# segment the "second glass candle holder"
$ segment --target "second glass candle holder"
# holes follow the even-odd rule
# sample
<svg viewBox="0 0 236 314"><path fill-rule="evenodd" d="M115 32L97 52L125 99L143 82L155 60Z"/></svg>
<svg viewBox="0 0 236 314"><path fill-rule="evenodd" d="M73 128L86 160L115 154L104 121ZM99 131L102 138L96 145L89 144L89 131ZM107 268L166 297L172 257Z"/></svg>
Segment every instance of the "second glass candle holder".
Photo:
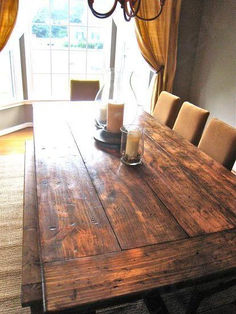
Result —
<svg viewBox="0 0 236 314"><path fill-rule="evenodd" d="M121 150L120 148L121 156L121 160L124 164L133 166L141 164L144 151L144 135L143 128L139 126L134 124L129 124L131 125L125 125L120 129L121 131Z"/></svg>

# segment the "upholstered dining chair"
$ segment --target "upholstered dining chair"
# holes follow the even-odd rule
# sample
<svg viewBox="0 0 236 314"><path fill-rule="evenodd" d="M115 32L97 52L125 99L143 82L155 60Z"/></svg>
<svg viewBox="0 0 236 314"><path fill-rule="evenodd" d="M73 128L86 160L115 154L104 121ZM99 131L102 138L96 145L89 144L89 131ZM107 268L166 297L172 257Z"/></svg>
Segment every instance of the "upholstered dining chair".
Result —
<svg viewBox="0 0 236 314"><path fill-rule="evenodd" d="M70 83L70 100L74 101L79 100L84 101L88 100L89 101L95 100L95 98L99 90L100 86L99 80L71 80Z"/></svg>
<svg viewBox="0 0 236 314"><path fill-rule="evenodd" d="M153 115L160 123L172 128L174 124L179 111L181 106L180 99L179 97L165 91L162 91L159 96L154 110Z"/></svg>
<svg viewBox="0 0 236 314"><path fill-rule="evenodd" d="M184 102L180 110L174 125L173 130L183 137L185 138L193 144L198 145L200 139L209 114L207 110L200 108L188 102Z"/></svg>
<svg viewBox="0 0 236 314"><path fill-rule="evenodd" d="M198 146L201 150L214 159L220 163L228 169L231 170L235 161L236 157L236 128L232 127L229 125L213 117L209 123L204 132Z"/></svg>

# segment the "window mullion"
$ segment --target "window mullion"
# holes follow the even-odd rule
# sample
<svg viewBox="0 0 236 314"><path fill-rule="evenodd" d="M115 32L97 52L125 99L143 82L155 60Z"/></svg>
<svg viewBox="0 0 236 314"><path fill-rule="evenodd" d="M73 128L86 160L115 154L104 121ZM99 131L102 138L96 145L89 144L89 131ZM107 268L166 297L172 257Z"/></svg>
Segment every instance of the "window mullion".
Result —
<svg viewBox="0 0 236 314"><path fill-rule="evenodd" d="M85 58L86 62L86 66L85 68L86 70L85 77L87 80L88 74L88 9L86 6L87 13L86 28L86 60Z"/></svg>
<svg viewBox="0 0 236 314"><path fill-rule="evenodd" d="M70 68L70 54L71 50L70 47L71 43L70 24L71 8L71 5L70 0L68 0L68 90L70 90L70 75L71 77Z"/></svg>
<svg viewBox="0 0 236 314"><path fill-rule="evenodd" d="M52 17L51 19L52 15L52 10L51 1L49 0L49 8L50 20L49 18L50 34L49 32L50 36L50 86L51 84L50 89L50 96L52 97L53 94L52 89L53 80L52 69Z"/></svg>

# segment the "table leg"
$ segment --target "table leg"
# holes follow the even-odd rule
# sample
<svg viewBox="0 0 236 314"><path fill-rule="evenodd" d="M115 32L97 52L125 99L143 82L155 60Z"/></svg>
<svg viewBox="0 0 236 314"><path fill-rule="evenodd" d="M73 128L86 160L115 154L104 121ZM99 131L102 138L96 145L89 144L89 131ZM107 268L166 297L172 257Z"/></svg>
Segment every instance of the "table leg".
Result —
<svg viewBox="0 0 236 314"><path fill-rule="evenodd" d="M43 312L43 307L41 303L36 303L38 304L35 304L31 306L30 305L31 313L32 314L42 314Z"/></svg>
<svg viewBox="0 0 236 314"><path fill-rule="evenodd" d="M148 310L150 314L169 314L169 312L164 302L160 296L159 293L155 292L155 293L148 294L144 299L144 301Z"/></svg>

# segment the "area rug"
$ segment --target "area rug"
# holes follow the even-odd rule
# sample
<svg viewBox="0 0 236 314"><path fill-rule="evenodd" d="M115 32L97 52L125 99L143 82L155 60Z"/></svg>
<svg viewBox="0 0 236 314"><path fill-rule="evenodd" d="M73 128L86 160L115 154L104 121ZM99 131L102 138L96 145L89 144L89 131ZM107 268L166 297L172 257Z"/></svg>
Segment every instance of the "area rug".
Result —
<svg viewBox="0 0 236 314"><path fill-rule="evenodd" d="M18 155L12 155L0 156L0 313L8 314L21 314L30 313L29 309L22 309L20 301L21 277L22 236L22 225L23 203L23 186L24 164L24 157L23 153Z"/></svg>

